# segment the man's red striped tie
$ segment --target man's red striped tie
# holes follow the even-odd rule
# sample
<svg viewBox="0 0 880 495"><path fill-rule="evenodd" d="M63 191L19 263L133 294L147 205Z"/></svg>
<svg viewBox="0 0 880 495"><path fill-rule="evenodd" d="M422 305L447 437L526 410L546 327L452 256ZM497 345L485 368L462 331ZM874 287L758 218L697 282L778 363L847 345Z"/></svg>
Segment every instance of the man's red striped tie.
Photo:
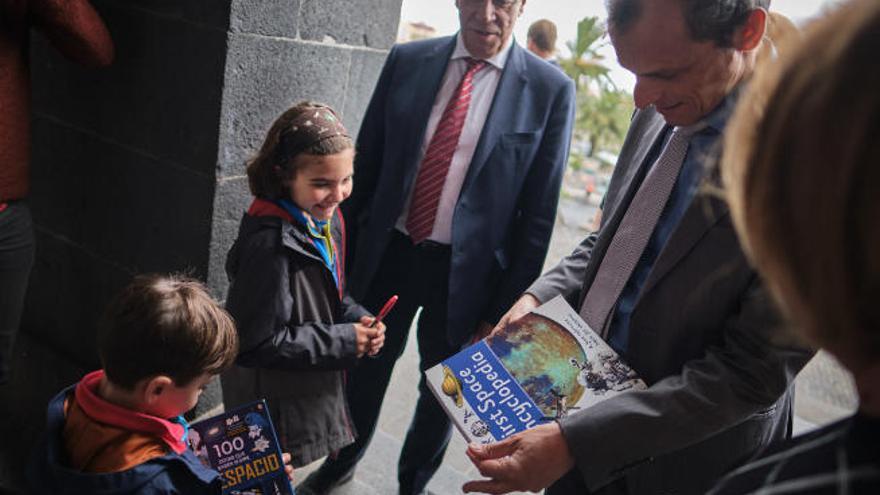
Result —
<svg viewBox="0 0 880 495"><path fill-rule="evenodd" d="M416 181L406 225L407 230L413 243L417 244L428 238L433 230L442 190L454 154L456 150L471 100L473 76L486 65L485 61L466 58L467 69L443 113L423 159Z"/></svg>

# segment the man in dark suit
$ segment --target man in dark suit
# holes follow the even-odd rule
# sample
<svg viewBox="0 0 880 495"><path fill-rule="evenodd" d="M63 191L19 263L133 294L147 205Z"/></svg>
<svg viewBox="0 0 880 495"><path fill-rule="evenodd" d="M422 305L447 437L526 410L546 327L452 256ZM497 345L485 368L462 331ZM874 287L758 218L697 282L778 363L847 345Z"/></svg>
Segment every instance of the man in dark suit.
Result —
<svg viewBox="0 0 880 495"><path fill-rule="evenodd" d="M320 494L351 477L372 436L394 364L403 350L412 320L419 307L418 337L422 371L438 363L478 336L484 336L540 271L547 251L569 146L574 110L574 84L559 71L530 54L513 42L512 31L526 0L457 0L461 31L455 36L416 42L392 47L358 134L354 192L344 205L351 247L349 286L353 296L375 312L392 293L401 298L388 317L385 347L378 358L363 361L351 374L347 389L357 442L330 459L300 487ZM420 493L440 465L450 434L450 422L421 377L418 403L399 461L400 493Z"/></svg>
<svg viewBox="0 0 880 495"><path fill-rule="evenodd" d="M741 250L724 203L701 183L710 180L706 157L717 156L720 137L737 99L740 84L750 75L763 36L769 0L610 0L609 31L621 65L635 74L635 113L605 200L601 228L581 243L573 253L532 285L500 322L515 320L539 304L561 293L649 385L648 390L632 391L485 448L469 447L469 454L487 480L467 483L466 490L494 493L549 487L547 493L703 494L721 474L744 461L765 445L791 435L791 381L811 354L779 337L777 316L758 278Z"/></svg>

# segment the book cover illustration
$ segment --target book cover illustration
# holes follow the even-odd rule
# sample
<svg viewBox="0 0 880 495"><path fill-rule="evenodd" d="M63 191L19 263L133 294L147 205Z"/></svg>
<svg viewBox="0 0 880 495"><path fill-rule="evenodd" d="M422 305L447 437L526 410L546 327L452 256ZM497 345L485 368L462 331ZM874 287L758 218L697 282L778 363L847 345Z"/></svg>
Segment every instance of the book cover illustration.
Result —
<svg viewBox="0 0 880 495"><path fill-rule="evenodd" d="M202 463L220 472L223 482L223 495L293 495L294 491L285 472L280 448L265 401L261 400L226 412L191 425L189 432L190 445Z"/></svg>
<svg viewBox="0 0 880 495"><path fill-rule="evenodd" d="M469 442L485 444L501 440L518 432L587 408L606 399L633 389L645 389L646 385L637 375L580 317L562 297L558 296L495 335L468 347L434 367L426 371L429 386L456 426Z"/></svg>

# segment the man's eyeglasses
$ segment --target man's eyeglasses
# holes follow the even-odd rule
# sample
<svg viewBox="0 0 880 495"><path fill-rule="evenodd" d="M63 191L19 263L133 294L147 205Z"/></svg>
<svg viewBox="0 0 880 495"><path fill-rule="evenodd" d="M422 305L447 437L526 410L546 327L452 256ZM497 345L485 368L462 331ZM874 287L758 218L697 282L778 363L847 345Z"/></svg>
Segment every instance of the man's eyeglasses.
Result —
<svg viewBox="0 0 880 495"><path fill-rule="evenodd" d="M496 9L506 10L510 10L519 0L490 0ZM485 4L486 0L461 0L463 4L469 7L475 7L480 5Z"/></svg>

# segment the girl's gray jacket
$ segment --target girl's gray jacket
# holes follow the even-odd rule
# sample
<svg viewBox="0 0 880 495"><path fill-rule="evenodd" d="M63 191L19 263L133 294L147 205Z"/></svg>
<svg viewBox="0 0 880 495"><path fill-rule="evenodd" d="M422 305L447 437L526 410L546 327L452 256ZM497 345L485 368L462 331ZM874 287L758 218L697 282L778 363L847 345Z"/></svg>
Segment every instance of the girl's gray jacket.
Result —
<svg viewBox="0 0 880 495"><path fill-rule="evenodd" d="M354 442L354 432L344 394L345 370L356 364L356 334L352 323L369 312L348 297L341 298L330 271L325 265L303 227L274 216L255 216L244 214L236 240L227 257L226 270L231 282L226 307L236 321L240 338L240 350L235 366L221 377L224 400L227 407L233 407L262 398L266 398L283 450L292 454L293 466L303 466ZM344 266L344 222L338 210L330 225L340 254L337 262Z"/></svg>

